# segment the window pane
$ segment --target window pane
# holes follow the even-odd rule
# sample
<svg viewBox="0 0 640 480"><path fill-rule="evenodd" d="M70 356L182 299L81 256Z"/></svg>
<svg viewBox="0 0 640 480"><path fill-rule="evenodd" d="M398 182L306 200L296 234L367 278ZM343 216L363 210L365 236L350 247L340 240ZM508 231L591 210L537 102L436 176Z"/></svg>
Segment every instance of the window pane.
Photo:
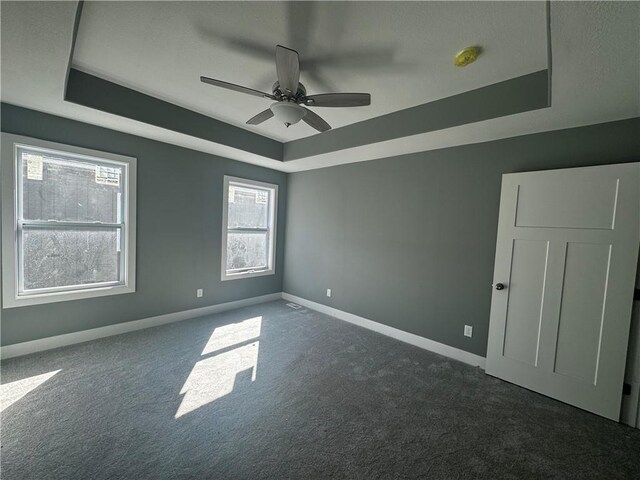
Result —
<svg viewBox="0 0 640 480"><path fill-rule="evenodd" d="M230 184L229 187L228 212L228 224L229 228L267 228L269 219L269 207L270 195L268 190L256 188L248 188Z"/></svg>
<svg viewBox="0 0 640 480"><path fill-rule="evenodd" d="M88 229L26 228L23 232L23 268L24 290L67 286L120 281L120 249L118 244L120 235L119 229Z"/></svg>
<svg viewBox="0 0 640 480"><path fill-rule="evenodd" d="M123 185L123 167L115 164L106 166L98 165L89 162L40 151L21 148L18 154L22 164L23 220L55 220L62 221L120 223L120 195Z"/></svg>
<svg viewBox="0 0 640 480"><path fill-rule="evenodd" d="M229 231L227 239L227 270L234 270L246 268L253 268L260 269L267 268L268 236L268 232L246 233L240 233Z"/></svg>

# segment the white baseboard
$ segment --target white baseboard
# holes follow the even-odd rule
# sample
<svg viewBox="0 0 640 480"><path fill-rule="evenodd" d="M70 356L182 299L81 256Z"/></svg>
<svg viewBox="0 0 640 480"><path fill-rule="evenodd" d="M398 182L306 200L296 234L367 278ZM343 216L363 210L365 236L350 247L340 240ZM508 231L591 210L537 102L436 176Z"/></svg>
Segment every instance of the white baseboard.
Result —
<svg viewBox="0 0 640 480"><path fill-rule="evenodd" d="M485 368L485 357L481 356L416 335L346 312L299 297L283 292L282 297L284 300L297 303L301 305L339 319L368 329L424 349L462 362L483 369Z"/></svg>
<svg viewBox="0 0 640 480"><path fill-rule="evenodd" d="M280 292L214 305L178 312L172 313L86 330L0 347L0 358L5 359L83 342L166 324L195 318L252 305L281 299L283 295Z"/></svg>
<svg viewBox="0 0 640 480"><path fill-rule="evenodd" d="M423 337L400 330L368 319L283 292L248 298L236 301L167 314L66 334L0 347L0 359L6 359L120 334L166 324L190 319L256 304L282 299L294 302L317 311L413 345L483 369L485 365L485 358Z"/></svg>

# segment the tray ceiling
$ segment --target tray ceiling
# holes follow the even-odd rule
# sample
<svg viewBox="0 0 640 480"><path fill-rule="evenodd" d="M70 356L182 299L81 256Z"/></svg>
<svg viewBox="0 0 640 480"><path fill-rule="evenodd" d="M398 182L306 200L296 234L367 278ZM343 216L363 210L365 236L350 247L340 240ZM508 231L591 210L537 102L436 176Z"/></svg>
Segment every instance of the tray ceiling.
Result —
<svg viewBox="0 0 640 480"><path fill-rule="evenodd" d="M398 102L413 99L404 83L421 68L426 73L421 82L422 104L488 84L506 80L506 69L514 68L513 77L541 69L533 60L547 55L534 45L533 57L516 47L517 56L497 54L486 38L499 32L513 32L506 43L528 46L543 31L530 32L524 28L544 28L544 3L485 2L481 18L496 27L482 36L472 28L481 24L468 5L460 2L417 4L349 3L337 23L346 33L335 34L326 8L339 8L325 3L313 7L312 29L299 20L288 24L285 4L274 5L280 13L262 2L248 9L237 3L191 5L184 2L102 4L85 1L84 8L121 8L121 14L103 19L103 29L112 24L119 33L118 48L105 44L100 52L105 70L102 76L181 105L161 87L169 85L179 94L190 89L201 89L192 108L217 118L246 99L247 105L237 110L238 119L228 122L239 126L263 105L257 106L251 97L229 101L231 93L215 92L196 81L185 88L179 84L183 57L196 57L197 75L206 73L242 83L245 69L253 68L254 86L260 87L260 72L267 78L273 63L242 51L237 39L289 43L299 32L289 31L289 25L305 27L301 30L318 32L325 21L324 37L318 33L306 38L310 45L300 48L303 60L308 48L311 57L334 51L316 38L338 39L350 48L395 48L392 59L408 71L393 75L384 69L390 62L367 62L353 72L334 60L330 68L346 72L339 90L366 89L374 93L374 107L377 99L387 102L387 108L402 108ZM488 141L520 135L640 117L640 3L611 1L595 2L550 2L551 107L468 123L388 140L379 138L362 145L333 146L328 152L289 155L298 142L316 142L324 138L331 144L333 136L326 134L285 142L283 161L218 142L66 101L64 95L78 2L0 2L1 40L0 101L147 138L284 171L297 171ZM486 48L480 62L456 71L451 65L455 49L477 42ZM440 43L441 36L452 33L437 27L443 18L456 20L456 46ZM533 13L514 19L524 24L523 29L512 28L507 14L517 8L531 8ZM294 131L273 123L274 134L256 128L255 132L280 139ZM411 8L428 8L430 15L398 21ZM148 56L159 55L170 68L138 54L140 42L147 44ZM381 87L368 87L361 81L347 84L355 74L369 81L382 77ZM156 30L146 24L158 22L165 30L153 43L145 37ZM139 60L126 67L106 68L121 56L131 62L132 55ZM158 86L132 83L135 78L161 77ZM424 38L423 44L385 41L394 35L398 38ZM186 37L182 45L197 44L197 48L175 49L174 37ZM373 17L377 21L375 33L359 33ZM333 118L329 109L321 111L336 127L347 117ZM437 80L427 75L443 73L433 65L452 70L449 75ZM177 9L174 22L161 19L166 9ZM214 16L197 13L206 8L221 8ZM140 18L139 8L149 5L148 18ZM360 122L335 131L360 128L366 123ZM123 18L138 11L135 23ZM78 51L89 46L79 38ZM233 70L235 63L240 57L244 65ZM438 54L434 53L436 45L446 45ZM369 17L357 9L370 8ZM211 24L220 26L211 36ZM85 35L87 24L82 25L79 33ZM264 67L244 67L257 62ZM128 25L129 33L116 25ZM443 12L439 23L435 12ZM387 19L392 27L382 27ZM199 70L208 65L212 70Z"/></svg>
<svg viewBox="0 0 640 480"><path fill-rule="evenodd" d="M281 141L288 141L316 134L315 130L302 123L288 128L272 119L259 126L246 126L245 121L270 105L271 101L214 88L199 82L199 75L205 75L269 92L275 78L274 49L277 43L299 50L301 60L301 79L310 93L363 91L372 93L372 106L356 108L315 108L317 112L336 128L544 69L547 65L546 18L544 2L156 2L85 2L79 27L73 62L76 68L229 123ZM481 45L484 51L478 62L466 68L453 67L453 57L456 52L469 45Z"/></svg>

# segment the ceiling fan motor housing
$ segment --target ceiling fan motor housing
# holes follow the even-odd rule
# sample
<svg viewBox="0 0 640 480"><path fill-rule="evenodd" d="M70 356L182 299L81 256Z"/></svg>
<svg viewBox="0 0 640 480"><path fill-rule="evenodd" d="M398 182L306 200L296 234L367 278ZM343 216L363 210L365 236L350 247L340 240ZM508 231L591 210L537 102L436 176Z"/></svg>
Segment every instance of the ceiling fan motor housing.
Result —
<svg viewBox="0 0 640 480"><path fill-rule="evenodd" d="M272 91L274 96L279 99L286 99L288 98L297 102L299 100L306 96L307 92L303 84L299 82L297 91L294 96L287 95L281 90L280 85L277 80L273 85Z"/></svg>

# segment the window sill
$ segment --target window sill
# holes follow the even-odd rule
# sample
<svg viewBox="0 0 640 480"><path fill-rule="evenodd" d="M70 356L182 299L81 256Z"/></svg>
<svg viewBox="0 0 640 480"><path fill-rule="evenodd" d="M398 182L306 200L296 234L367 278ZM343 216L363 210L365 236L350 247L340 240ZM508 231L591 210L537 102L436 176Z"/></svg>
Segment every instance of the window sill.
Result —
<svg viewBox="0 0 640 480"><path fill-rule="evenodd" d="M112 295L134 293L136 287L124 285L115 285L117 286L98 287L79 290L59 292L55 292L18 296L12 296L6 295L3 299L3 308L13 308L25 306L37 305L67 301L93 298Z"/></svg>
<svg viewBox="0 0 640 480"><path fill-rule="evenodd" d="M272 275L276 274L274 269L268 269L270 270L253 271L237 273L229 274L223 272L221 277L221 281L225 281L241 279Z"/></svg>

